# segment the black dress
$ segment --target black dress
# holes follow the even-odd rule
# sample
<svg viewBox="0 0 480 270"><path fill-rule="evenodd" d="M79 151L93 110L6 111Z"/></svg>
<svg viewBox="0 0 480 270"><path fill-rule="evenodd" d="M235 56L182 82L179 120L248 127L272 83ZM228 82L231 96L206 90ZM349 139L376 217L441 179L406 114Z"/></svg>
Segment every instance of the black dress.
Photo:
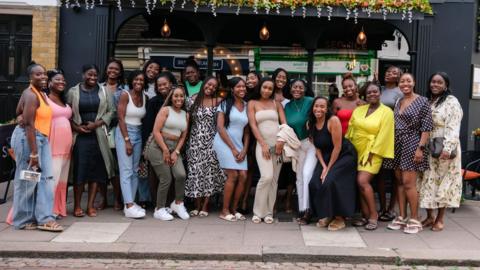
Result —
<svg viewBox="0 0 480 270"><path fill-rule="evenodd" d="M318 161L313 175L309 185L309 192L312 212L313 216L320 218L339 216L346 217L352 216L355 210L356 196L357 154L353 145L347 139L342 138L342 147L337 160L327 174L327 176L322 184L320 178L323 168L320 162ZM313 138L315 147L321 150L324 161L328 165L334 147L331 135L325 122L323 129L315 129Z"/></svg>
<svg viewBox="0 0 480 270"><path fill-rule="evenodd" d="M85 134L78 134L75 143L73 150L73 159L74 164L73 171L75 184L81 184L87 182L87 181L92 182L104 183L108 177L105 165L97 139L96 132L93 131ZM89 121L94 122L96 118L100 101L98 94L99 90L98 86L94 89L87 91L80 86L79 106L78 106L80 115L83 123L87 123Z"/></svg>

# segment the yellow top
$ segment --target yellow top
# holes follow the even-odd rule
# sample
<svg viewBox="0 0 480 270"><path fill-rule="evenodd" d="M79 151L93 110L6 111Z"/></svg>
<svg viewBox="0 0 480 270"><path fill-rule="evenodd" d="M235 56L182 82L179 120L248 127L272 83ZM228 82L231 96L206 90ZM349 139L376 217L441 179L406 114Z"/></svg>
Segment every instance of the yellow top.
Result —
<svg viewBox="0 0 480 270"><path fill-rule="evenodd" d="M376 174L380 168L383 158L394 158L394 115L392 110L388 107L380 103L380 106L371 114L367 116L369 105L364 105L357 107L354 111L350 120L346 138L350 140L357 150L358 156L359 170L367 171ZM367 165L362 166L359 164L363 164L368 160L369 153L374 153L374 159L371 166Z"/></svg>
<svg viewBox="0 0 480 270"><path fill-rule="evenodd" d="M35 121L34 125L36 130L37 130L42 134L48 137L50 132L52 115L52 111L49 105L45 102L44 97L41 92L32 85L30 86L32 90L36 95L39 100L39 106L36 111L35 117Z"/></svg>

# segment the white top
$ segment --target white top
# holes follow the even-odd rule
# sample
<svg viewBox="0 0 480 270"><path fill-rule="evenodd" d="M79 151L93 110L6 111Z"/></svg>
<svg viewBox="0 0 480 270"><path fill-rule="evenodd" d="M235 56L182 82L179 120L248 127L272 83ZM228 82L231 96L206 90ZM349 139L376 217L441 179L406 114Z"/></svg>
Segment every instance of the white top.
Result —
<svg viewBox="0 0 480 270"><path fill-rule="evenodd" d="M146 112L145 106L146 100L145 95L142 94L143 99L141 107L137 107L134 103L129 92L127 91L126 91L128 95L129 99L129 101L127 105L125 116L125 120L126 124L130 125L139 126L142 124L141 119L145 116Z"/></svg>
<svg viewBox="0 0 480 270"><path fill-rule="evenodd" d="M156 91L155 90L155 83L149 83L148 86L147 90L145 92L146 96L147 95L149 99L151 99L157 95Z"/></svg>
<svg viewBox="0 0 480 270"><path fill-rule="evenodd" d="M165 132L172 135L179 137L183 131L187 129L186 113L184 110L180 110L180 112L176 112L171 106L167 106L168 110L169 110L169 114L167 118L161 131Z"/></svg>

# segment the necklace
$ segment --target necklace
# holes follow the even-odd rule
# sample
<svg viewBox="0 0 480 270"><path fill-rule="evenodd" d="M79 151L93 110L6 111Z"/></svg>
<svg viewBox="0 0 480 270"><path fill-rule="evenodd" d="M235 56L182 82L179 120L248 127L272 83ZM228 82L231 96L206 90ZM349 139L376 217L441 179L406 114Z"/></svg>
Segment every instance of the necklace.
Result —
<svg viewBox="0 0 480 270"><path fill-rule="evenodd" d="M300 108L299 108L296 100L293 100L293 103L295 107L297 112L301 112L303 109L304 103L302 99L301 103L302 103Z"/></svg>

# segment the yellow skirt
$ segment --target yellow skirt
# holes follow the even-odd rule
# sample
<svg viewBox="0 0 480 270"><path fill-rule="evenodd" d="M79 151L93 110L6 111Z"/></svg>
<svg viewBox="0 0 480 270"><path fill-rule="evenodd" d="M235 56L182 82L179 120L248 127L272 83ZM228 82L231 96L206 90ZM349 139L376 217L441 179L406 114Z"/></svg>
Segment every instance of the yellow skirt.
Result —
<svg viewBox="0 0 480 270"><path fill-rule="evenodd" d="M376 155L374 155L372 159L371 166L368 162L366 165L365 163L364 166L360 165L360 160L358 161L358 165L357 170L360 171L364 171L375 175L376 173L377 175L382 166L383 158L383 157Z"/></svg>

